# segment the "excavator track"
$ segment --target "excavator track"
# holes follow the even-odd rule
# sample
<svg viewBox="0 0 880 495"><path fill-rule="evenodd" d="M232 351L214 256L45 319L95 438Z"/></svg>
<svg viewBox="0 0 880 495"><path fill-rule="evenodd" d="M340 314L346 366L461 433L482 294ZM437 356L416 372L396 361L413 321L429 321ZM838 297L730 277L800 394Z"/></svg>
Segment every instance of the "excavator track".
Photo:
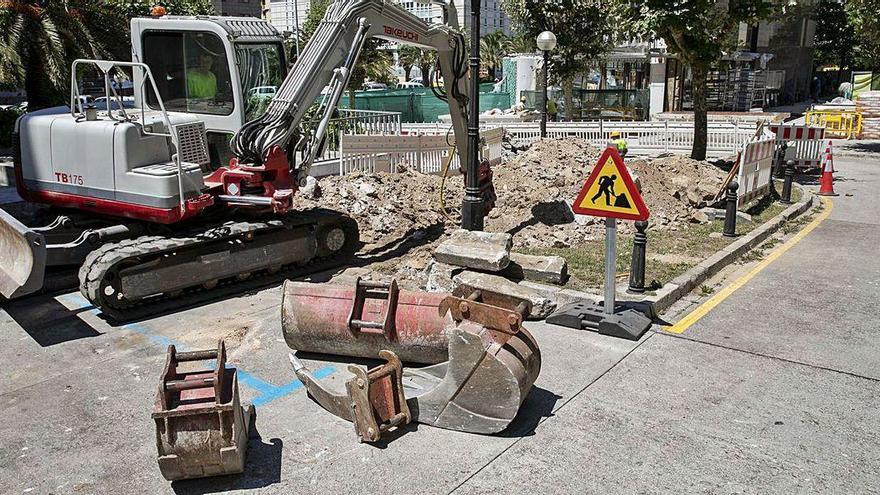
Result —
<svg viewBox="0 0 880 495"><path fill-rule="evenodd" d="M128 321L201 303L264 285L279 277L295 278L337 267L349 260L359 247L357 224L348 217L336 213L299 214L287 218L252 222L246 221L230 222L183 236L144 236L104 245L89 254L79 272L80 292L108 317L117 321Z"/></svg>

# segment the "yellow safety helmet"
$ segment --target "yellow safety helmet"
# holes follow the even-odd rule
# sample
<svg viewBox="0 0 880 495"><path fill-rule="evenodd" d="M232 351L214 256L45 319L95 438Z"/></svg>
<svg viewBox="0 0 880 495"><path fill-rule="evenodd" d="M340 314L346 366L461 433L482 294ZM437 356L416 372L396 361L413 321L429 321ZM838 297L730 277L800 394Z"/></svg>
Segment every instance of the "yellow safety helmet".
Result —
<svg viewBox="0 0 880 495"><path fill-rule="evenodd" d="M621 136L621 132L619 131L612 131L610 134L611 139L616 138L620 138Z"/></svg>

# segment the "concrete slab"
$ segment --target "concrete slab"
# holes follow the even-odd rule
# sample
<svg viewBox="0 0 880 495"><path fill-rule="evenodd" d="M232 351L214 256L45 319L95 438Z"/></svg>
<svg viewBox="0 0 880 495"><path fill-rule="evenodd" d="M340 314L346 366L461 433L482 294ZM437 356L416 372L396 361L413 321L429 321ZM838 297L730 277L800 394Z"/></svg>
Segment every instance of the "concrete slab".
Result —
<svg viewBox="0 0 880 495"><path fill-rule="evenodd" d="M415 425L386 445L372 446L357 443L351 425L326 413L309 399L290 368L280 328L276 294L271 290L137 323L132 326L111 327L87 307L63 312L59 300L35 312L34 319L51 315L69 325L98 332L95 336L65 340L42 346L13 319L4 313L0 322L0 338L13 346L0 346L0 358L17 371L15 380L0 391L0 412L6 420L0 426L0 466L8 488L14 492L139 493L201 493L255 489L268 493L374 492L378 491L439 493L451 490L469 473L479 469L523 435L532 435L536 425L625 356L637 343L531 322L527 325L543 348L543 369L520 414L508 430L497 436L477 436ZM169 484L162 479L155 463L155 446L149 413L166 345L172 342L192 347L210 347L229 327L228 322L216 322L219 313L249 328L231 349L229 362L239 367L242 398L258 403L256 427L261 438L251 438L246 475ZM331 382L346 380L345 363L305 359L315 372ZM76 309L74 295L60 300ZM105 349L97 358L89 354L93 348ZM21 301L14 301L17 315Z"/></svg>
<svg viewBox="0 0 880 495"><path fill-rule="evenodd" d="M452 233L449 238L440 243L435 249L433 255L436 260L442 263L487 271L497 272L506 268L510 262L510 252L512 245L512 235L505 233L493 233L477 231L470 231L459 229Z"/></svg>
<svg viewBox="0 0 880 495"><path fill-rule="evenodd" d="M500 489L507 493L596 493L619 490L629 493L858 493L880 485L880 459L876 456L880 424L875 406L880 397L878 382L656 334L596 383L555 414L555 418L539 426L534 437L526 437L462 485L455 493L489 493Z"/></svg>

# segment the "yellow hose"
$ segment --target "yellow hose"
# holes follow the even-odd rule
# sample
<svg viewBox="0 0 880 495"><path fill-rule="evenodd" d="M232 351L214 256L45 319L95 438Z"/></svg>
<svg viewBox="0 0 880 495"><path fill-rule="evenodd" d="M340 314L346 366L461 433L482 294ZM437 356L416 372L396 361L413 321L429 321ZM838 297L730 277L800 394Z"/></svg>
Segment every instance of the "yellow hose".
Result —
<svg viewBox="0 0 880 495"><path fill-rule="evenodd" d="M455 223L457 221L452 218L446 210L445 201L445 185L449 169L456 153L457 147L452 146L448 157L442 169L442 178L439 192L440 210L441 212L448 221Z"/></svg>

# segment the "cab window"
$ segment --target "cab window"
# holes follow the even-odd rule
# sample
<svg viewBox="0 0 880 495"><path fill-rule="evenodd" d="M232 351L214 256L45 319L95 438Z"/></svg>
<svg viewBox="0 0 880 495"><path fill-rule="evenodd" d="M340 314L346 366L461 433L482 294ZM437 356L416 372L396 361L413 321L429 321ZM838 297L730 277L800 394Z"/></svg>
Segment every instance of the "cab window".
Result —
<svg viewBox="0 0 880 495"><path fill-rule="evenodd" d="M233 112L234 104L232 87L226 54L222 41L216 35L206 32L148 32L143 36L144 61L151 69L161 96L167 110L205 114L228 115ZM158 103L152 91L147 90L147 102L151 108L158 109Z"/></svg>
<svg viewBox="0 0 880 495"><path fill-rule="evenodd" d="M245 104L245 121L251 121L263 115L283 80L284 74L284 65L282 55L282 45L275 43L242 43L235 46L240 78L242 84Z"/></svg>

